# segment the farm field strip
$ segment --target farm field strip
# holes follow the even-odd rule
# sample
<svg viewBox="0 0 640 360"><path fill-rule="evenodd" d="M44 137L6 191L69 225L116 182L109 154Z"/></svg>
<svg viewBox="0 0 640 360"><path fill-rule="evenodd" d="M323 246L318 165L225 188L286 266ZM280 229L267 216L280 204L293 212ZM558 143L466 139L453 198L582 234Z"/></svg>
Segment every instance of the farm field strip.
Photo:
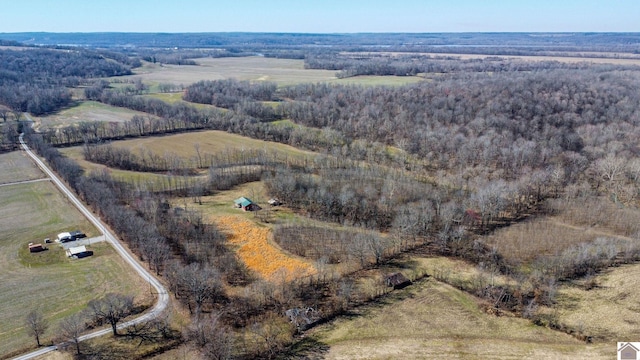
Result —
<svg viewBox="0 0 640 360"><path fill-rule="evenodd" d="M46 116L36 117L36 129L42 126L53 127L66 126L81 122L114 122L119 123L129 121L135 115L147 117L152 115L146 113L113 106L94 101L83 101L76 105L62 110L54 114Z"/></svg>
<svg viewBox="0 0 640 360"><path fill-rule="evenodd" d="M335 79L335 72L327 70L312 70L304 69L304 60L278 59L255 56L253 57L229 58L206 58L194 59L198 65L178 65L145 63L142 68L134 69L134 75L121 77L117 79L140 79L144 82L153 84L164 83L170 83L178 85L188 85L203 80L217 80L229 78L234 78L240 80L263 81L272 81L282 85L289 85L307 82L317 82Z"/></svg>
<svg viewBox="0 0 640 360"><path fill-rule="evenodd" d="M292 146L280 143L258 140L238 135L216 130L209 130L162 136L155 136L136 139L117 141L113 142L113 146L125 148L135 152L145 149L159 155L172 153L186 159L192 159L196 157L195 143L199 145L203 159L209 154L218 154L223 153L227 150L236 150L240 151L255 150L271 151L276 153L280 156L291 156L299 159L310 156L315 156L315 153L298 149Z"/></svg>
<svg viewBox="0 0 640 360"><path fill-rule="evenodd" d="M180 65L144 63L143 67L134 70L135 74L117 78L127 80L140 79L144 82L150 84L153 89L156 84L167 83L186 86L202 80L218 80L232 78L243 81L267 81L274 82L281 86L287 86L304 83L331 82L352 84L369 86L374 85L387 85L392 86L403 85L423 81L423 78L414 76L360 76L343 79L337 79L335 70L305 69L303 60L266 58L257 56L251 57L227 58L206 58L194 59L198 65ZM175 94L159 96L170 102L178 101Z"/></svg>
<svg viewBox="0 0 640 360"><path fill-rule="evenodd" d="M428 53L430 52L418 53L388 52L344 52L341 54L352 55L379 55L384 54L392 56L411 55L426 55L434 58L441 57L447 57L458 58L462 60L492 58L515 59L530 61L555 61L568 63L589 62L599 64L634 65L640 65L640 58L627 58L605 57L597 57L599 53L585 53L583 57L579 56L545 55L502 55L480 54L448 53Z"/></svg>
<svg viewBox="0 0 640 360"><path fill-rule="evenodd" d="M0 171L0 184L6 184L17 183L25 181L41 179L45 178L45 175L38 168L34 167L32 162L28 158L23 151L15 151L7 153L0 154L0 164L2 167L2 171Z"/></svg>
<svg viewBox="0 0 640 360"><path fill-rule="evenodd" d="M228 235L229 243L237 247L237 252L240 258L248 268L255 272L267 280L274 281L284 280L289 281L294 279L312 275L316 273L315 269L311 264L286 254L269 240L271 230L266 227L259 227L254 223L239 216L225 216L214 218L214 222L222 228Z"/></svg>
<svg viewBox="0 0 640 360"><path fill-rule="evenodd" d="M347 318L340 318L325 325L321 325L307 334L319 349L323 349L324 359L374 359L407 358L415 359L486 358L497 359L530 358L568 359L578 357L603 359L612 357L610 344L587 345L571 336L546 328L533 325L527 320L515 317L500 317L482 312L474 297L443 283L428 278L405 289L391 294L386 298L357 309Z"/></svg>

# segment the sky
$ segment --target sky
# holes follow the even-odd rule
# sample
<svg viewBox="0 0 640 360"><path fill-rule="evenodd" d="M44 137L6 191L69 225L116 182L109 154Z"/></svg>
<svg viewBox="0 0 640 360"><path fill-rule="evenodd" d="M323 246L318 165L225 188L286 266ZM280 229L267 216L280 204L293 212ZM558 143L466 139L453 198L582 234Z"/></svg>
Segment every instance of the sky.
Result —
<svg viewBox="0 0 640 360"><path fill-rule="evenodd" d="M234 32L356 33L361 32L640 32L640 0L385 0L182 0L176 1L146 0L0 0L0 32Z"/></svg>

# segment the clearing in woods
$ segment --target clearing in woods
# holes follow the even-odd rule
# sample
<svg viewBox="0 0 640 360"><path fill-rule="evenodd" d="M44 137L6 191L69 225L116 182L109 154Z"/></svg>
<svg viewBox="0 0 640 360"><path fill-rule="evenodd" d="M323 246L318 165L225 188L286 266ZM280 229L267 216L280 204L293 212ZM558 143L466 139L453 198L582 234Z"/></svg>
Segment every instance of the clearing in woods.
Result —
<svg viewBox="0 0 640 360"><path fill-rule="evenodd" d="M141 68L134 69L134 75L120 77L116 79L135 79L140 78L143 82L152 86L162 83L168 83L187 86L193 83L203 80L218 80L232 78L239 80L262 81L270 81L275 82L279 85L289 85L301 83L327 81L335 79L335 71L323 70L314 70L304 69L304 60L280 59L255 56L253 57L225 58L208 58L194 59L198 65L178 65L145 63Z"/></svg>
<svg viewBox="0 0 640 360"><path fill-rule="evenodd" d="M81 122L92 122L96 121L103 122L122 122L129 121L135 115L146 117L152 116L149 114L113 106L93 101L81 101L78 105L64 109L60 111L50 115L38 117L33 117L36 122L36 127L44 126L49 127L57 127L70 125Z"/></svg>
<svg viewBox="0 0 640 360"><path fill-rule="evenodd" d="M347 316L317 327L309 332L306 337L298 346L296 352L300 355L322 354L323 359L487 359L540 358L551 359L567 359L582 358L607 359L615 355L615 347L608 344L586 344L569 335L545 328L532 325L528 320L507 316L500 317L482 312L474 297L441 282L428 278L402 290L393 293L375 302L353 310Z"/></svg>
<svg viewBox="0 0 640 360"><path fill-rule="evenodd" d="M608 269L593 279L576 281L559 288L557 297L556 314L560 323L593 338L594 342L606 342L614 344L625 339L640 339L640 311L640 299L637 295L640 284L640 264L632 264ZM596 281L588 286L584 284L592 281Z"/></svg>
<svg viewBox="0 0 640 360"><path fill-rule="evenodd" d="M165 83L187 86L193 83L204 80L218 80L232 78L239 80L276 82L279 86L286 86L304 83L331 82L364 85L402 85L422 81L423 78L415 76L366 76L341 79L336 78L336 71L317 69L304 69L304 60L267 58L258 56L246 57L208 58L194 59L198 65L193 66L144 63L143 67L134 70L134 75L120 77L116 79L140 79L154 90L158 84Z"/></svg>
<svg viewBox="0 0 640 360"><path fill-rule="evenodd" d="M136 153L143 150L152 152L161 156L168 153L172 153L183 159L195 159L197 155L196 148L196 143L203 158L209 155L221 155L230 150L235 151L262 150L275 153L280 157L289 157L300 159L307 157L314 157L318 154L308 151L301 150L292 146L274 142L264 141L216 130L210 130L162 136L147 137L129 140L115 141L111 144L117 147L126 148Z"/></svg>
<svg viewBox="0 0 640 360"><path fill-rule="evenodd" d="M84 259L72 260L66 258L63 250L55 243L45 244L50 250L33 254L27 251L28 242L42 243L45 238L54 238L59 232L77 229L86 233L89 237L99 235L97 231L58 190L51 182L43 181L5 186L0 191L0 266L0 358L25 351L35 347L35 342L26 332L23 325L24 319L29 311L40 309L51 325L41 341L46 344L55 336L57 323L61 319L84 308L88 301L110 292L121 292L135 295L138 300L150 303L147 287L109 245L102 243L89 246L95 255ZM39 172L28 160L16 152L0 155L0 162L3 166L3 174L23 174L22 178L15 176L12 180L24 180Z"/></svg>
<svg viewBox="0 0 640 360"><path fill-rule="evenodd" d="M235 248L239 257L249 269L260 275L264 279L271 281L287 281L316 274L315 268L307 262L286 253L271 241L271 229L265 226L261 226L240 216L223 216L212 219L222 230L226 232L229 243Z"/></svg>

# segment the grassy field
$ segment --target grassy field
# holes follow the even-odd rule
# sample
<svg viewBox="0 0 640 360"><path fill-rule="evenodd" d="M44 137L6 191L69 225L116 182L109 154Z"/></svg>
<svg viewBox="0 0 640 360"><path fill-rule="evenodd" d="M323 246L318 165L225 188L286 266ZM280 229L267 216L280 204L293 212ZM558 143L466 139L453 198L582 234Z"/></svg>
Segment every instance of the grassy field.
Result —
<svg viewBox="0 0 640 360"><path fill-rule="evenodd" d="M618 341L625 341L640 338L640 299L637 295L640 287L640 264L634 264L608 269L595 278L596 286L588 291L580 282L560 287L558 294L557 315L559 323L590 336L594 336L594 342L606 342L614 344Z"/></svg>
<svg viewBox="0 0 640 360"><path fill-rule="evenodd" d="M60 148L59 151L65 156L74 160L88 173L94 171L106 171L115 179L121 181L137 184L146 184L152 187L152 188L148 190L153 190L155 185L162 189L162 184L167 184L169 181L169 176L161 174L113 169L103 165L84 160L82 153L82 149L79 147L71 147L69 148Z"/></svg>
<svg viewBox="0 0 640 360"><path fill-rule="evenodd" d="M148 114L127 109L108 105L93 101L81 101L78 105L64 109L54 114L40 117L34 117L38 126L55 127L73 124L80 122L91 122L95 121L108 122L124 122L130 120L134 115L149 116Z"/></svg>
<svg viewBox="0 0 640 360"><path fill-rule="evenodd" d="M209 58L195 59L197 66L187 66L145 63L143 67L134 70L135 74L124 78L140 78L145 83L152 87L160 83L169 83L186 86L202 80L217 80L229 78L234 78L239 80L262 81L271 81L283 85L288 85L307 82L314 82L327 81L335 79L335 72L326 70L305 70L303 60L278 59L254 56L256 57L224 58Z"/></svg>
<svg viewBox="0 0 640 360"><path fill-rule="evenodd" d="M527 358L560 359L587 358L608 359L615 355L615 345L588 345L568 335L532 325L529 321L513 317L498 317L482 312L473 297L452 287L429 278L354 311L347 315L311 331L299 347L302 354L318 356L311 358L334 359L504 359Z"/></svg>
<svg viewBox="0 0 640 360"><path fill-rule="evenodd" d="M114 146L127 148L135 152L143 149L151 151L159 155L167 153L172 153L184 159L192 159L197 156L194 144L199 144L201 154L204 158L208 154L220 154L227 150L264 150L274 152L281 156L285 156L300 159L307 157L314 157L315 153L298 149L294 147L280 143L263 141L221 131L202 131L165 136L149 137L113 142Z"/></svg>
<svg viewBox="0 0 640 360"><path fill-rule="evenodd" d="M335 77L336 71L316 69L305 69L303 60L268 58L256 56L255 57L203 58L194 60L199 64L195 66L164 65L148 63L144 63L143 67L134 70L135 74L127 77L121 77L117 79L132 79L139 78L153 90L161 83L169 83L186 86L202 80L216 80L234 78L239 80L276 82L279 86L285 86L303 83L330 82L364 85L402 85L424 80L419 77L373 76L354 77L340 80ZM174 96L169 96L169 100L175 101Z"/></svg>
<svg viewBox="0 0 640 360"><path fill-rule="evenodd" d="M0 163L6 170L0 172L0 184L4 184L45 178L45 176L38 168L34 166L32 162L23 151L15 151L8 153L0 154Z"/></svg>
<svg viewBox="0 0 640 360"><path fill-rule="evenodd" d="M141 298L147 288L110 247L105 244L92 245L95 256L80 260L71 260L66 258L63 251L55 244L48 244L49 250L38 254L30 254L26 249L28 242L41 242L45 237L53 238L61 231L77 229L82 230L89 236L97 236L98 232L58 191L51 182L36 182L3 187L0 193L0 285L0 359L9 354L30 349L36 344L25 332L23 325L24 318L28 312L39 308L52 325L42 340L47 344L55 333L55 327L60 319L83 308L89 300L109 292L121 292L135 294ZM4 168L12 173L20 167Z"/></svg>

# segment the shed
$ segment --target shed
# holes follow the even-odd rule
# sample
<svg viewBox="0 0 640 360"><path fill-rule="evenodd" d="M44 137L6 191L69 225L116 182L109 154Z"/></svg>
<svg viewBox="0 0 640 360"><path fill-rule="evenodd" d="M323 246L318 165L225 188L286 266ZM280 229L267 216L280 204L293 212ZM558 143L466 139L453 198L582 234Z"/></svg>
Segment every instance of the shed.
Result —
<svg viewBox="0 0 640 360"><path fill-rule="evenodd" d="M88 251L84 245L82 246L74 247L67 249L66 253L68 257L81 258L93 255L93 251Z"/></svg>
<svg viewBox="0 0 640 360"><path fill-rule="evenodd" d="M235 207L243 209L245 211L254 211L262 209L258 206L258 205L254 203L249 199L245 197L241 197L235 200L234 199Z"/></svg>
<svg viewBox="0 0 640 360"><path fill-rule="evenodd" d="M385 282L388 287L392 287L395 289L401 289L412 284L412 282L408 279L401 273L397 272L399 273L395 273L387 275L385 279Z"/></svg>
<svg viewBox="0 0 640 360"><path fill-rule="evenodd" d="M40 243L37 244L29 243L28 248L29 246L29 252L33 253L38 252L40 252L46 250Z"/></svg>
<svg viewBox="0 0 640 360"><path fill-rule="evenodd" d="M275 198L272 198L268 200L269 205L274 206L278 206L282 204L282 203L279 199Z"/></svg>

